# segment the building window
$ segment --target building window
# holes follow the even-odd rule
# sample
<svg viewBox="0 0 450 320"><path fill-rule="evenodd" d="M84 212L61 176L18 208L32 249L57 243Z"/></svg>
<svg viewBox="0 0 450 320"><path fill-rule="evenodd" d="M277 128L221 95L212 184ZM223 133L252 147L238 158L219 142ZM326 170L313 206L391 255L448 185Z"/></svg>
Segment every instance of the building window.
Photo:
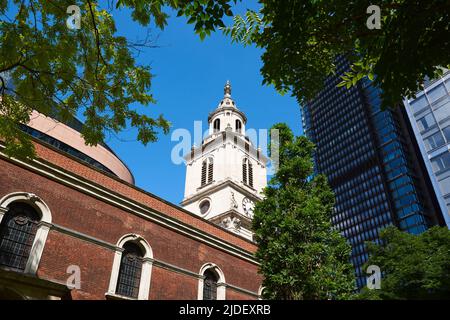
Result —
<svg viewBox="0 0 450 320"><path fill-rule="evenodd" d="M200 209L200 213L204 215L205 214L209 211L210 207L210 201L208 200L204 200L200 203L199 207Z"/></svg>
<svg viewBox="0 0 450 320"><path fill-rule="evenodd" d="M237 119L235 122L236 130L236 132L241 133L242 131L242 125L241 121Z"/></svg>
<svg viewBox="0 0 450 320"><path fill-rule="evenodd" d="M7 195L0 199L0 266L29 274L35 274L38 268L39 264L51 224L52 220L50 211L48 207L39 197L34 194L25 192L15 192Z"/></svg>
<svg viewBox="0 0 450 320"><path fill-rule="evenodd" d="M436 173L443 170L450 168L450 153L446 151L446 152L432 159L431 161L434 173L435 172Z"/></svg>
<svg viewBox="0 0 450 320"><path fill-rule="evenodd" d="M120 266L116 292L117 294L133 298L138 298L139 288L143 262L142 260L143 256L142 251L139 246L131 242L129 242L124 245L124 252L122 253L122 257Z"/></svg>
<svg viewBox="0 0 450 320"><path fill-rule="evenodd" d="M253 188L253 166L249 159L248 158L244 158L243 161L242 172L243 170L243 183Z"/></svg>
<svg viewBox="0 0 450 320"><path fill-rule="evenodd" d="M445 81L446 87L447 85L447 89L450 93L450 78L449 78Z"/></svg>
<svg viewBox="0 0 450 320"><path fill-rule="evenodd" d="M410 104L412 108L414 113L417 113L421 111L426 107L428 106L428 103L425 95L422 95L421 97L415 100Z"/></svg>
<svg viewBox="0 0 450 320"><path fill-rule="evenodd" d="M225 278L223 273L221 269L216 265L212 263L205 263L200 270L199 276L198 296L198 300L225 300L226 296L226 289Z"/></svg>
<svg viewBox="0 0 450 320"><path fill-rule="evenodd" d="M436 106L434 113L435 116L437 121L440 122L446 119L450 116L450 97L445 97L444 99L439 102L439 106Z"/></svg>
<svg viewBox="0 0 450 320"><path fill-rule="evenodd" d="M216 119L215 121L214 119L213 128L214 129L213 132L215 133L220 131L220 119Z"/></svg>
<svg viewBox="0 0 450 320"><path fill-rule="evenodd" d="M428 92L427 91L427 95L430 101L430 103L432 103L447 94L445 88L444 89L444 84L440 84Z"/></svg>
<svg viewBox="0 0 450 320"><path fill-rule="evenodd" d="M40 219L39 214L28 204L19 202L15 202L8 206L8 211L3 218L0 227L0 265L22 272L25 270L31 251L32 246L34 241L37 229L37 225Z"/></svg>
<svg viewBox="0 0 450 320"><path fill-rule="evenodd" d="M151 275L153 256L152 249L142 237L134 234L130 234L124 236L118 241L113 263L109 287L106 296L116 299L128 299L147 300L150 292Z"/></svg>
<svg viewBox="0 0 450 320"><path fill-rule="evenodd" d="M203 300L217 300L217 287L218 277L215 273L215 272L210 269L205 271L204 275L205 277L204 281L203 294Z"/></svg>
<svg viewBox="0 0 450 320"><path fill-rule="evenodd" d="M440 181L439 180L440 187L443 195L445 196L450 193L450 177L448 177L444 179Z"/></svg>
<svg viewBox="0 0 450 320"><path fill-rule="evenodd" d="M425 131L429 129L435 125L436 123L436 121L431 113L429 113L424 117L420 119L417 121L420 131Z"/></svg>
<svg viewBox="0 0 450 320"><path fill-rule="evenodd" d="M425 144L427 151L437 148L445 144L445 142L443 136L441 132L437 132L437 133L425 139Z"/></svg>
<svg viewBox="0 0 450 320"><path fill-rule="evenodd" d="M209 159L205 159L202 163L201 180L201 186L203 186L212 182L213 180L214 169L213 158L207 158Z"/></svg>

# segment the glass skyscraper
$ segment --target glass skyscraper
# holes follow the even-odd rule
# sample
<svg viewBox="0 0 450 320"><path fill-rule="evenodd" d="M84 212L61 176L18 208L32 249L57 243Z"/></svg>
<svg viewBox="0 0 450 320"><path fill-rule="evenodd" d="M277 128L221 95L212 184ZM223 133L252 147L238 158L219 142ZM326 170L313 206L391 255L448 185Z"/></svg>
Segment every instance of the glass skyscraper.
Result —
<svg viewBox="0 0 450 320"><path fill-rule="evenodd" d="M438 198L447 225L450 229L450 140L450 71L447 71L441 78L431 81L426 81L424 85L424 90L418 93L414 99L405 99L404 102L411 125L415 135L428 172L431 178L432 184Z"/></svg>
<svg viewBox="0 0 450 320"><path fill-rule="evenodd" d="M316 144L315 161L315 171L326 175L336 196L335 212L332 219L333 223L349 241L352 247L351 261L355 267L358 288L366 285L367 272L361 268L368 258L365 242L370 241L378 242L380 229L392 224L405 231L416 234L423 232L432 225L441 224L440 213L436 198L431 191L431 183L424 174L426 168L417 156L419 151L414 141L403 110L380 111L380 103L379 90L371 85L369 80L360 81L357 85L348 89L335 87L341 80L340 76L349 69L349 64L344 57L338 57L337 62L337 74L326 79L324 89L313 99L302 106L302 117L305 134Z"/></svg>

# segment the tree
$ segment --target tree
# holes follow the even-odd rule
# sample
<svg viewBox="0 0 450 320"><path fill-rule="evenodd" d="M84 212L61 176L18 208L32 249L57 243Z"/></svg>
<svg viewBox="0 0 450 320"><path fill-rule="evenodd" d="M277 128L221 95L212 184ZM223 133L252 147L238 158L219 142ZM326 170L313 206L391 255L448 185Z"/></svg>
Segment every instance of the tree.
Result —
<svg viewBox="0 0 450 320"><path fill-rule="evenodd" d="M338 55L347 55L352 63L351 71L345 74L340 85L349 87L356 84L358 80L366 76L382 91L383 108L396 105L402 101L402 97L411 97L420 89L425 77L434 78L443 73L441 67L450 68L450 7L450 2L446 0L413 1L409 0L381 0L374 2L364 0L340 1L318 0L286 0L281 4L276 0L259 0L262 7L259 12L249 10L244 16L234 16L234 25L224 29L225 34L230 35L234 41L255 45L264 49L262 73L265 83L274 85L276 89L282 92L292 91L300 102L313 98L322 87L324 79L335 72L334 58ZM381 29L369 29L377 13L370 4L377 4L381 11L380 17Z"/></svg>
<svg viewBox="0 0 450 320"><path fill-rule="evenodd" d="M312 154L315 146L305 137L294 137L289 127L284 124L276 124L272 128L279 130L280 145L279 150L279 168L264 190L264 199L256 204L253 222L253 228L258 248L256 256L261 264L260 271L263 275L264 297L271 299L346 299L355 288L353 268L349 261L350 247L342 236L330 225L334 202L334 196L323 175L317 175L311 178L313 171Z"/></svg>
<svg viewBox="0 0 450 320"><path fill-rule="evenodd" d="M87 144L94 145L102 141L106 131L118 132L130 125L138 129L137 139L144 144L155 141L159 130L168 133L170 123L162 116L156 117L137 111L130 106L136 103L147 106L155 102L150 90L152 77L149 66L137 64L133 53L151 45L147 39L133 43L126 38L118 35L112 12L113 1L109 1L104 9L91 0L0 0L0 135L5 145L4 152L11 156L34 157L34 150L30 138L20 130L19 125L28 123L32 109L65 122L82 110L86 119L82 133ZM131 12L131 18L143 26L148 26L151 21L162 30L167 23L168 14L164 12L170 9L188 18L188 23L195 24L195 30L202 39L223 24L222 19L225 15L232 15L230 3L237 0L194 1L184 0L114 0L116 9L128 8ZM72 5L78 5L81 20L73 20L78 17L75 9L67 9Z"/></svg>
<svg viewBox="0 0 450 320"><path fill-rule="evenodd" d="M414 235L403 232L392 226L383 230L380 235L381 244L369 243L369 258L367 265L377 265L385 276L381 280L381 289L377 290L364 289L358 297L360 299L450 299L450 230L445 227L434 227L419 235Z"/></svg>

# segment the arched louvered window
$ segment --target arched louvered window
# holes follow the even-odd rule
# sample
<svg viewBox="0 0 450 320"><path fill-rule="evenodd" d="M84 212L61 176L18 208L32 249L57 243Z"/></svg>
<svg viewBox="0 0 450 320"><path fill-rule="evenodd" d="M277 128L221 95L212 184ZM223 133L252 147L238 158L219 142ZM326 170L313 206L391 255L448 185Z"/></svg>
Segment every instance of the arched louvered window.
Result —
<svg viewBox="0 0 450 320"><path fill-rule="evenodd" d="M214 159L210 158L208 160L208 183L211 183L213 180L213 174L214 170L213 165L213 160Z"/></svg>
<svg viewBox="0 0 450 320"><path fill-rule="evenodd" d="M214 133L219 132L220 130L220 119L216 119L213 124Z"/></svg>
<svg viewBox="0 0 450 320"><path fill-rule="evenodd" d="M253 167L251 162L249 160L248 165L248 182L249 186L253 188Z"/></svg>
<svg viewBox="0 0 450 320"><path fill-rule="evenodd" d="M36 235L37 225L40 220L40 216L33 207L25 203L17 202L13 202L8 206L8 210L2 220L0 227L0 265L19 271L24 271L26 267L34 240Z"/></svg>
<svg viewBox="0 0 450 320"><path fill-rule="evenodd" d="M140 283L143 261L143 256L142 249L136 244L132 242L128 242L123 245L124 251L121 260L118 278L117 283L116 293L120 295L129 297L134 298L138 298L139 292Z"/></svg>
<svg viewBox="0 0 450 320"><path fill-rule="evenodd" d="M203 300L217 300L217 285L219 278L213 270L209 269L204 272L205 280L204 278L203 293Z"/></svg>
<svg viewBox="0 0 450 320"><path fill-rule="evenodd" d="M201 177L201 186L204 186L206 184L207 180L207 160L205 160L202 162Z"/></svg>
<svg viewBox="0 0 450 320"><path fill-rule="evenodd" d="M213 158L207 158L209 159L205 159L202 163L201 182L201 186L203 186L213 181L214 169Z"/></svg>
<svg viewBox="0 0 450 320"><path fill-rule="evenodd" d="M237 119L235 122L236 132L241 133L242 131L242 125L241 121Z"/></svg>
<svg viewBox="0 0 450 320"><path fill-rule="evenodd" d="M248 159L244 159L243 162L242 170L243 180L242 180L244 184L247 184L247 173L248 163Z"/></svg>
<svg viewBox="0 0 450 320"><path fill-rule="evenodd" d="M253 168L252 163L248 160L250 159L245 158L243 161L242 171L243 177L243 183L249 185L247 186L253 187Z"/></svg>

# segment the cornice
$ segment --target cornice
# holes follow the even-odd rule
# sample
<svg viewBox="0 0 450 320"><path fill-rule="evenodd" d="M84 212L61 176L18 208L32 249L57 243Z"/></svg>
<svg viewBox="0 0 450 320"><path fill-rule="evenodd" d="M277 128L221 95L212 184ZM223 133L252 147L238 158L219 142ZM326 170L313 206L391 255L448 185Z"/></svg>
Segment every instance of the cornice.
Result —
<svg viewBox="0 0 450 320"><path fill-rule="evenodd" d="M235 107L231 106L222 106L209 113L208 118L208 122L210 122L213 117L217 114L221 112L227 111L231 111L236 113L240 115L242 118L245 125L247 122L247 118L245 114L241 111Z"/></svg>
<svg viewBox="0 0 450 320"><path fill-rule="evenodd" d="M102 186L61 168L42 159L35 159L31 161L24 161L17 159L8 157L2 152L0 152L0 158L4 160L15 164L35 173L101 200L130 213L146 220L151 221L215 248L238 257L254 264L259 265L252 252L250 252L197 228L149 207L106 188ZM233 236L251 243L252 242L220 227L223 232L229 233ZM210 224L218 228L216 225L205 220L205 222ZM187 211L178 207L182 211ZM188 214L195 216L193 213Z"/></svg>
<svg viewBox="0 0 450 320"><path fill-rule="evenodd" d="M205 188L194 195L190 197L185 198L180 204L181 206L185 206L194 202L195 202L208 195L223 189L227 187L231 187L235 189L249 198L254 201L261 201L263 198L236 183L235 181L227 179L216 184Z"/></svg>
<svg viewBox="0 0 450 320"><path fill-rule="evenodd" d="M230 131L221 131L221 132L213 134L215 137L209 141L202 143L202 145L198 147L192 148L190 152L185 155L184 158L188 163L202 157L207 153L222 145L229 144L240 147L241 150L246 153L253 158L253 160L260 162L264 166L266 166L269 160L262 152L254 147L250 142L245 140L245 135L238 133ZM235 144L235 137L241 140ZM208 136L204 141L208 140L212 136Z"/></svg>

